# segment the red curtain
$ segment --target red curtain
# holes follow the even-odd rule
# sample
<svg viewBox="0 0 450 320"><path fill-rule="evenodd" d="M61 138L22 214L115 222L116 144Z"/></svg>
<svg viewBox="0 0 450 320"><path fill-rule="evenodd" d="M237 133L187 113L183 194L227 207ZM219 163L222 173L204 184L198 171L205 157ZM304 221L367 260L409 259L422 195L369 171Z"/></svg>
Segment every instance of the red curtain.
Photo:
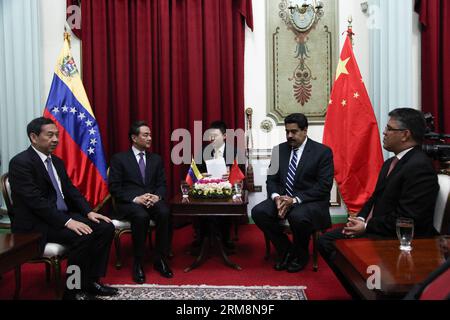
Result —
<svg viewBox="0 0 450 320"><path fill-rule="evenodd" d="M435 117L435 124L437 132L450 134L450 1L446 0L416 0L416 10L420 15L420 22L422 27L422 97L423 111L432 113Z"/></svg>
<svg viewBox="0 0 450 320"><path fill-rule="evenodd" d="M203 121L204 131L212 120L223 119L230 128L244 128L244 64L245 22L252 29L252 5L250 0L82 0L82 39L83 79L85 87L99 124L107 157L116 152L127 150L130 146L127 135L130 123L136 120L147 120L153 132L153 151L160 154L165 161L170 191L178 191L180 178L183 174L179 166L174 166L171 161L171 149L177 142L171 142L171 135L174 129L184 128L193 133L194 121Z"/></svg>

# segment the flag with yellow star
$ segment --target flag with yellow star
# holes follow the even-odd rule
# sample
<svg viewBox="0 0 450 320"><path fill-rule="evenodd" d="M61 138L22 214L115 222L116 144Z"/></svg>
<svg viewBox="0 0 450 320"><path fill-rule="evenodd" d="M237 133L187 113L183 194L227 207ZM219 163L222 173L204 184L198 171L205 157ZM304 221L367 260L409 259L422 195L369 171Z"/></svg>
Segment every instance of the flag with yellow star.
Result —
<svg viewBox="0 0 450 320"><path fill-rule="evenodd" d="M378 126L371 102L354 55L350 36L347 36L341 54L336 73L335 81L330 98L325 125L323 143L329 146L333 151L335 171L335 179L339 187L340 194L348 209L352 213L357 213L373 193L379 172L383 163L383 159Z"/></svg>

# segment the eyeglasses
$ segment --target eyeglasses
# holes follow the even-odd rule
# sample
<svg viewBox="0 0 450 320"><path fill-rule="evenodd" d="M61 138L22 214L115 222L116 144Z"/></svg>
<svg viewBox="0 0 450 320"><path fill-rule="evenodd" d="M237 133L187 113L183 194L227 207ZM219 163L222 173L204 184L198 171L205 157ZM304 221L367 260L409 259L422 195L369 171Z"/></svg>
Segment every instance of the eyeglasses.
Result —
<svg viewBox="0 0 450 320"><path fill-rule="evenodd" d="M387 131L392 131L397 132L406 131L409 129L395 128L390 127L392 126L387 125L385 129Z"/></svg>

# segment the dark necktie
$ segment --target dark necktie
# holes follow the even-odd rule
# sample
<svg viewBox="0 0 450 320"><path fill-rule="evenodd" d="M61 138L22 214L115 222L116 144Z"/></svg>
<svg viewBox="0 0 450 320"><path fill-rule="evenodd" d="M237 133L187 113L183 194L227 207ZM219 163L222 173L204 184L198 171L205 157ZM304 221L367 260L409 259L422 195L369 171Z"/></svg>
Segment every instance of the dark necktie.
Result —
<svg viewBox="0 0 450 320"><path fill-rule="evenodd" d="M138 162L140 170L144 184L145 184L145 179L146 163L145 165L144 157L145 153L141 152L138 154L140 158L139 157L139 162Z"/></svg>
<svg viewBox="0 0 450 320"><path fill-rule="evenodd" d="M296 173L298 156L297 155L298 147L297 149L293 149L293 153L292 158L289 165L287 177L286 186L286 191L288 196L293 197L294 193L294 181Z"/></svg>
<svg viewBox="0 0 450 320"><path fill-rule="evenodd" d="M62 193L56 179L52 164L52 161L50 157L48 157L45 162L46 162L47 168L48 173L53 186L56 192L57 198L56 205L57 203L57 209L60 211L68 212L68 208L66 204L62 195Z"/></svg>

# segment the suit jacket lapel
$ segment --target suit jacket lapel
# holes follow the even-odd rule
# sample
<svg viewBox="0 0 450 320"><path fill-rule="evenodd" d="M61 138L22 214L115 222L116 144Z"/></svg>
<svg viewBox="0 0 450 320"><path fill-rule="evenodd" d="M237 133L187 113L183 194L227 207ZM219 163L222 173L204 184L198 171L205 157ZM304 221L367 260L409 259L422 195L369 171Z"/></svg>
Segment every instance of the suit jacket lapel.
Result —
<svg viewBox="0 0 450 320"><path fill-rule="evenodd" d="M32 147L31 147L27 150L29 150L29 154L39 171L41 171L42 176L46 179L49 184L53 186L53 185L51 181L47 170L42 160Z"/></svg>
<svg viewBox="0 0 450 320"><path fill-rule="evenodd" d="M140 170L136 157L132 149L131 149L128 154L130 164L133 169L132 170L134 171L136 178L136 180L143 184L142 176Z"/></svg>
<svg viewBox="0 0 450 320"><path fill-rule="evenodd" d="M280 169L279 167L280 172L281 184L284 189L286 183L287 175L289 167L290 156L292 151L288 144L286 143L280 147L280 156L279 154L280 160L279 158L280 164ZM285 148L282 151L281 148Z"/></svg>
<svg viewBox="0 0 450 320"><path fill-rule="evenodd" d="M152 168L153 167L151 164L153 158L150 152L146 152L146 167L145 184L148 186L151 180Z"/></svg>
<svg viewBox="0 0 450 320"><path fill-rule="evenodd" d="M387 161L385 166L383 168L380 173L381 177L381 182L378 188L374 191L378 192L382 191L385 187L388 182L394 177L409 160L413 155L416 151L416 149L413 149L404 156L397 164L389 176L387 176L390 166L394 158L393 157Z"/></svg>
<svg viewBox="0 0 450 320"><path fill-rule="evenodd" d="M303 166L304 168L307 162L310 157L308 154L311 152L312 146L310 139L308 139L306 144L299 162L298 163L297 167L296 172L295 180L299 179L301 173L303 173Z"/></svg>

